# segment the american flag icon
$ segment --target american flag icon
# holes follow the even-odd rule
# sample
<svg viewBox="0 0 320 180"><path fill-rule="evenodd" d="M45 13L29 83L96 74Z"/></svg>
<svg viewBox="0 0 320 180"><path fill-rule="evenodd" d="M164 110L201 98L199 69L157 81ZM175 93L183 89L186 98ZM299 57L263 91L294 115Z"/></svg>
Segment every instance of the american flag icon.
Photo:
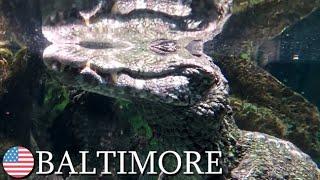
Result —
<svg viewBox="0 0 320 180"><path fill-rule="evenodd" d="M29 175L32 170L33 170L34 164L34 159L32 154L29 150L25 148L20 146L16 146L9 149L5 154L3 158L3 167L6 173L12 177L15 178L23 178Z"/></svg>

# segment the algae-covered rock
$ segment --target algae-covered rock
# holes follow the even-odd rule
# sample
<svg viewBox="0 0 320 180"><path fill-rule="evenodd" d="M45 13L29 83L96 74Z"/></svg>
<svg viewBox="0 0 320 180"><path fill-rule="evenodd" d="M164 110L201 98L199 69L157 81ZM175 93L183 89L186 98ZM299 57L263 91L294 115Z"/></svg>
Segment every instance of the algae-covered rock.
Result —
<svg viewBox="0 0 320 180"><path fill-rule="evenodd" d="M237 125L243 129L262 132L266 133L291 141L318 161L320 157L320 148L319 131L320 120L318 108L310 103L301 95L293 91L254 63L245 59L229 57L219 57L219 62L220 66L224 71L230 83L231 89L231 94L233 94L233 98L231 98L231 104L235 112L235 118Z"/></svg>
<svg viewBox="0 0 320 180"><path fill-rule="evenodd" d="M231 104L235 112L235 119L238 125L243 129L254 131L259 131L292 141L318 161L320 160L320 151L319 126L320 120L317 108L300 95L284 85L270 74L256 65L256 60L257 51L262 44L267 40L274 38L283 32L286 28L302 19L319 6L319 1L315 0L299 1L277 1L273 0L269 1L259 0L235 0L233 4L233 14L222 32L211 42L206 43L208 47L212 46L214 51L207 53L216 55L215 59L226 76L231 87ZM271 48L276 49L275 44L270 44Z"/></svg>
<svg viewBox="0 0 320 180"><path fill-rule="evenodd" d="M10 67L9 62L12 61L13 57L12 52L8 49L4 47L0 47L0 95L4 93L2 92L5 92L4 85L3 87L4 82L8 77L10 73Z"/></svg>
<svg viewBox="0 0 320 180"><path fill-rule="evenodd" d="M281 138L285 138L286 132L287 134L286 124L284 124L283 120L278 117L278 114L267 107L251 103L247 100L239 98L238 99L235 95L230 98L231 107L232 105L234 112L234 116L240 129L244 129L252 131L257 131L262 132L276 136Z"/></svg>

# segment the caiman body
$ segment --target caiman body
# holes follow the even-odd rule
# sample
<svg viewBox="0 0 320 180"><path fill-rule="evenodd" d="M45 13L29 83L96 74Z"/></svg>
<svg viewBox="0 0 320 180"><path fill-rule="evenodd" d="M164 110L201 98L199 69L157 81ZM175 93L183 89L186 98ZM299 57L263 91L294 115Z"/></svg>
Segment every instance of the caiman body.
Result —
<svg viewBox="0 0 320 180"><path fill-rule="evenodd" d="M52 44L45 49L43 55L44 61L50 72L64 84L87 91L107 96L131 101L139 107L144 107L145 116L151 127L157 130L157 134L164 147L178 150L196 150L200 152L207 150L221 150L223 155L220 162L225 178L245 179L249 178L266 179L317 179L318 171L316 164L306 155L291 143L262 133L241 131L235 125L232 116L232 111L228 104L228 84L219 67L215 65L210 57L203 53L203 43L217 35L222 29L230 14L231 1L211 1L210 15L204 17L200 21L197 15L197 3L189 1L162 1L158 4L147 1L119 1L113 4L112 12L90 24L87 17L86 25L82 23L73 23L57 26L43 26L43 34ZM185 142L177 146L174 141ZM90 15L82 12L82 16ZM167 124L165 128L160 124ZM174 133L167 129L174 129Z"/></svg>

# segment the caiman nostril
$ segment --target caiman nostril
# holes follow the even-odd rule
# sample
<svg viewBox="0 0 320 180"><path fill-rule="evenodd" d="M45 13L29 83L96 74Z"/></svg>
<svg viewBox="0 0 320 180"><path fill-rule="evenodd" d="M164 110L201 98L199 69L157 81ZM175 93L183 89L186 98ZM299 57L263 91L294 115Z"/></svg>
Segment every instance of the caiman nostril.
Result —
<svg viewBox="0 0 320 180"><path fill-rule="evenodd" d="M194 40L190 42L185 48L186 49L193 55L199 57L203 54L203 44L201 40Z"/></svg>

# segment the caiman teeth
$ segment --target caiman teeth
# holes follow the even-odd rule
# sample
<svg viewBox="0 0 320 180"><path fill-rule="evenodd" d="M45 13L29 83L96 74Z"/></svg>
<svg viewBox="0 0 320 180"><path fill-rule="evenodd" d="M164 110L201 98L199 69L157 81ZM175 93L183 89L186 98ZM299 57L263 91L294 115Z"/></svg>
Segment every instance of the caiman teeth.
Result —
<svg viewBox="0 0 320 180"><path fill-rule="evenodd" d="M117 73L112 73L110 74L112 83L116 84L115 83L117 82L118 78L118 77Z"/></svg>
<svg viewBox="0 0 320 180"><path fill-rule="evenodd" d="M81 12L80 14L83 18L86 26L89 26L90 24L90 17L87 17L83 15L81 15Z"/></svg>
<svg viewBox="0 0 320 180"><path fill-rule="evenodd" d="M91 61L89 59L86 63L86 67L91 68Z"/></svg>
<svg viewBox="0 0 320 180"><path fill-rule="evenodd" d="M90 20L91 16L94 16L92 14L83 12L80 11L79 13L81 17L82 17L84 21L86 26L89 26L90 24Z"/></svg>
<svg viewBox="0 0 320 180"><path fill-rule="evenodd" d="M80 11L79 13L82 18L84 19L86 26L89 26L90 24L90 18L95 15L96 15L97 12L101 10L103 3L103 1L100 1L98 5L93 9L91 11L87 12Z"/></svg>
<svg viewBox="0 0 320 180"><path fill-rule="evenodd" d="M120 13L119 8L117 4L118 3L114 3L114 4L111 9L111 13L113 14L117 14Z"/></svg>

